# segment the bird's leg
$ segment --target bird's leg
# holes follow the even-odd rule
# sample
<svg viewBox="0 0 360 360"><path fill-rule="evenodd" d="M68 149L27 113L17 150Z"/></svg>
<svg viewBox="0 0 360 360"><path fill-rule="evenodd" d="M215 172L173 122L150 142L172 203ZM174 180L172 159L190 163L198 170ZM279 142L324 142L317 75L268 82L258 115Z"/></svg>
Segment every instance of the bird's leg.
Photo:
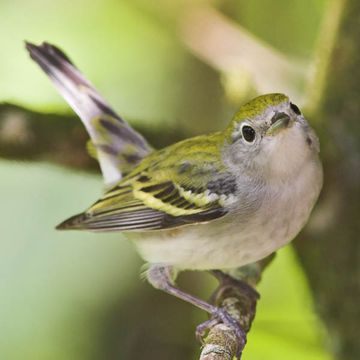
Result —
<svg viewBox="0 0 360 360"><path fill-rule="evenodd" d="M267 257L255 263L253 263L237 268L231 269L231 275L218 270L214 270L210 272L219 280L219 285L213 294L210 301L213 304L220 306L225 307L230 314L238 321L243 330L247 333L250 329L252 323L255 316L256 306L258 300L260 296L253 286L258 283L265 268L271 263L275 256L275 252ZM209 320L199 326L199 330L204 333L212 327L213 323Z"/></svg>
<svg viewBox="0 0 360 360"><path fill-rule="evenodd" d="M243 332L242 341L242 346L238 348L237 356L240 357L242 349L246 342L246 332L248 332L252 321L248 321L249 318L253 319L255 315L257 301L259 298L258 292L250 285L246 282L235 278L219 270L214 270L210 272L216 277L219 282L219 286L215 291L210 299L210 303L224 306L224 299L232 300L225 305L232 315L231 309L235 306L234 310L236 310L236 315L232 317L240 326ZM213 317L201 324L197 328L197 337L202 338L206 332L219 322L216 318ZM246 316L242 319L241 314L243 311ZM240 318L239 315L239 309L241 309L240 314Z"/></svg>
<svg viewBox="0 0 360 360"><path fill-rule="evenodd" d="M164 291L185 301L192 304L197 307L211 314L214 310L214 306L208 303L177 288L174 282L174 271L173 267L169 266L159 265L151 265L150 266L146 273L146 276L151 285L156 288Z"/></svg>
<svg viewBox="0 0 360 360"><path fill-rule="evenodd" d="M146 273L146 276L149 282L156 288L162 290L183 300L211 314L211 319L201 325L197 329L197 337L199 338L208 328L213 326L218 323L223 323L232 329L233 329L238 339L239 354L241 352L245 344L246 335L239 323L224 309L211 304L185 292L176 287L173 279L174 277L174 269L170 266L154 264L150 266Z"/></svg>

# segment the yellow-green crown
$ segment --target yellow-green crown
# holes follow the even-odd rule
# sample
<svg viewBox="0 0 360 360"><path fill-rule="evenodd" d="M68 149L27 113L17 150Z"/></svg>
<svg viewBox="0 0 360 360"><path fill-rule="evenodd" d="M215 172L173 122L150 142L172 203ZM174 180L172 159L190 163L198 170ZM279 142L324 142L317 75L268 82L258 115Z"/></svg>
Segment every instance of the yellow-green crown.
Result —
<svg viewBox="0 0 360 360"><path fill-rule="evenodd" d="M270 106L276 106L282 103L289 102L289 98L285 95L280 93L273 93L262 95L257 97L245 104L240 107L239 111L235 114L226 131L227 135L231 136L233 132L238 126L238 124L247 119L251 119L256 117L260 115Z"/></svg>

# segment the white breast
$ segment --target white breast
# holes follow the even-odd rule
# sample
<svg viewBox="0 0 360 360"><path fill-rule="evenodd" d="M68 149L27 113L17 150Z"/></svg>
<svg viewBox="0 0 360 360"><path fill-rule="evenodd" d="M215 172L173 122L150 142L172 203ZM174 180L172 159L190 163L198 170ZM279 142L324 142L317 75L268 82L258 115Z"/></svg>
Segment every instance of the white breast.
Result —
<svg viewBox="0 0 360 360"><path fill-rule="evenodd" d="M260 208L245 221L237 212L206 224L198 225L192 225L172 230L149 232L136 235L140 238L134 239L140 253L145 260L151 263L159 263L173 265L179 269L193 269L201 270L235 268L262 259L286 244L293 239L305 224L316 201L322 185L322 170L318 162L310 162L298 175L284 184L276 183L266 188Z"/></svg>

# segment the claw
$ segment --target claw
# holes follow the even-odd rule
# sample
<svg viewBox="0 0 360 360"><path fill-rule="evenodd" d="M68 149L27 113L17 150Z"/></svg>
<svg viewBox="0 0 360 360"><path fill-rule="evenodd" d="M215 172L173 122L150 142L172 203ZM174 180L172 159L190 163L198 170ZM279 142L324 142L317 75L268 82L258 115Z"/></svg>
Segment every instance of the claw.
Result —
<svg viewBox="0 0 360 360"><path fill-rule="evenodd" d="M219 319L219 321L233 330L235 334L237 341L238 345L237 354L236 353L237 358L240 358L243 349L244 349L246 342L246 333L241 326L238 321L231 316L227 311L222 308L217 308L213 314L213 317Z"/></svg>
<svg viewBox="0 0 360 360"><path fill-rule="evenodd" d="M211 328L219 323L219 322L216 318L212 318L200 324L196 327L195 335L198 342L204 345L204 341L203 339L207 331L211 329Z"/></svg>
<svg viewBox="0 0 360 360"><path fill-rule="evenodd" d="M238 321L231 316L225 309L221 308L217 308L215 307L211 317L212 318L197 326L196 331L196 337L201 344L204 344L203 338L206 332L216 325L222 323L232 329L234 332L237 340L238 346L237 354L236 355L239 360L246 343L246 332L242 328Z"/></svg>

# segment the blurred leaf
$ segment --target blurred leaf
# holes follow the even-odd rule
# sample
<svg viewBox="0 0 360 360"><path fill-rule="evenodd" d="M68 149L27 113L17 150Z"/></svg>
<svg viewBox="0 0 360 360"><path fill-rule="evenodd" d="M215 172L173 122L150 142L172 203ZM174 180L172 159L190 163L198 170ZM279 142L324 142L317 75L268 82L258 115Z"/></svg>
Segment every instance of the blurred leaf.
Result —
<svg viewBox="0 0 360 360"><path fill-rule="evenodd" d="M288 246L278 252L277 256L264 275L259 287L261 298L258 304L256 317L248 341L244 356L250 360L260 360L265 359L269 360L288 359L301 360L305 359L314 360L331 360L330 355L325 351L324 342L324 330L322 324L315 314L310 291L307 282L291 247Z"/></svg>
<svg viewBox="0 0 360 360"><path fill-rule="evenodd" d="M237 9L237 14L236 18L249 30L264 40L268 42L282 51L291 54L304 57L308 57L312 55L313 50L323 15L328 1L326 0L294 0L290 1L284 0L263 0L261 1L251 1L231 2Z"/></svg>
<svg viewBox="0 0 360 360"><path fill-rule="evenodd" d="M148 15L129 1L106 0L102 1L69 0L61 1L34 0L27 2L20 0L3 0L0 4L0 32L7 35L2 36L1 49L4 55L0 59L0 99L28 105L33 108L54 109L64 110L69 108L56 92L52 90L48 80L28 57L23 45L24 40L35 42L49 41L61 47L87 76L115 106L122 113L134 118L167 119L171 114L178 90L174 78L182 61L183 54L180 46L170 34ZM164 93L164 88L171 90Z"/></svg>
<svg viewBox="0 0 360 360"><path fill-rule="evenodd" d="M66 217L83 209L92 202L101 185L100 177L82 175L59 171L49 166L19 166L1 161L0 168L2 183L0 190L1 205L0 210L1 225L0 260L0 335L0 358L5 359L74 359L87 358L98 345L98 330L96 324L104 306L121 294L125 300L133 290L133 278L138 285L139 260L130 244L119 235L97 235L85 233L55 231L53 226Z"/></svg>

